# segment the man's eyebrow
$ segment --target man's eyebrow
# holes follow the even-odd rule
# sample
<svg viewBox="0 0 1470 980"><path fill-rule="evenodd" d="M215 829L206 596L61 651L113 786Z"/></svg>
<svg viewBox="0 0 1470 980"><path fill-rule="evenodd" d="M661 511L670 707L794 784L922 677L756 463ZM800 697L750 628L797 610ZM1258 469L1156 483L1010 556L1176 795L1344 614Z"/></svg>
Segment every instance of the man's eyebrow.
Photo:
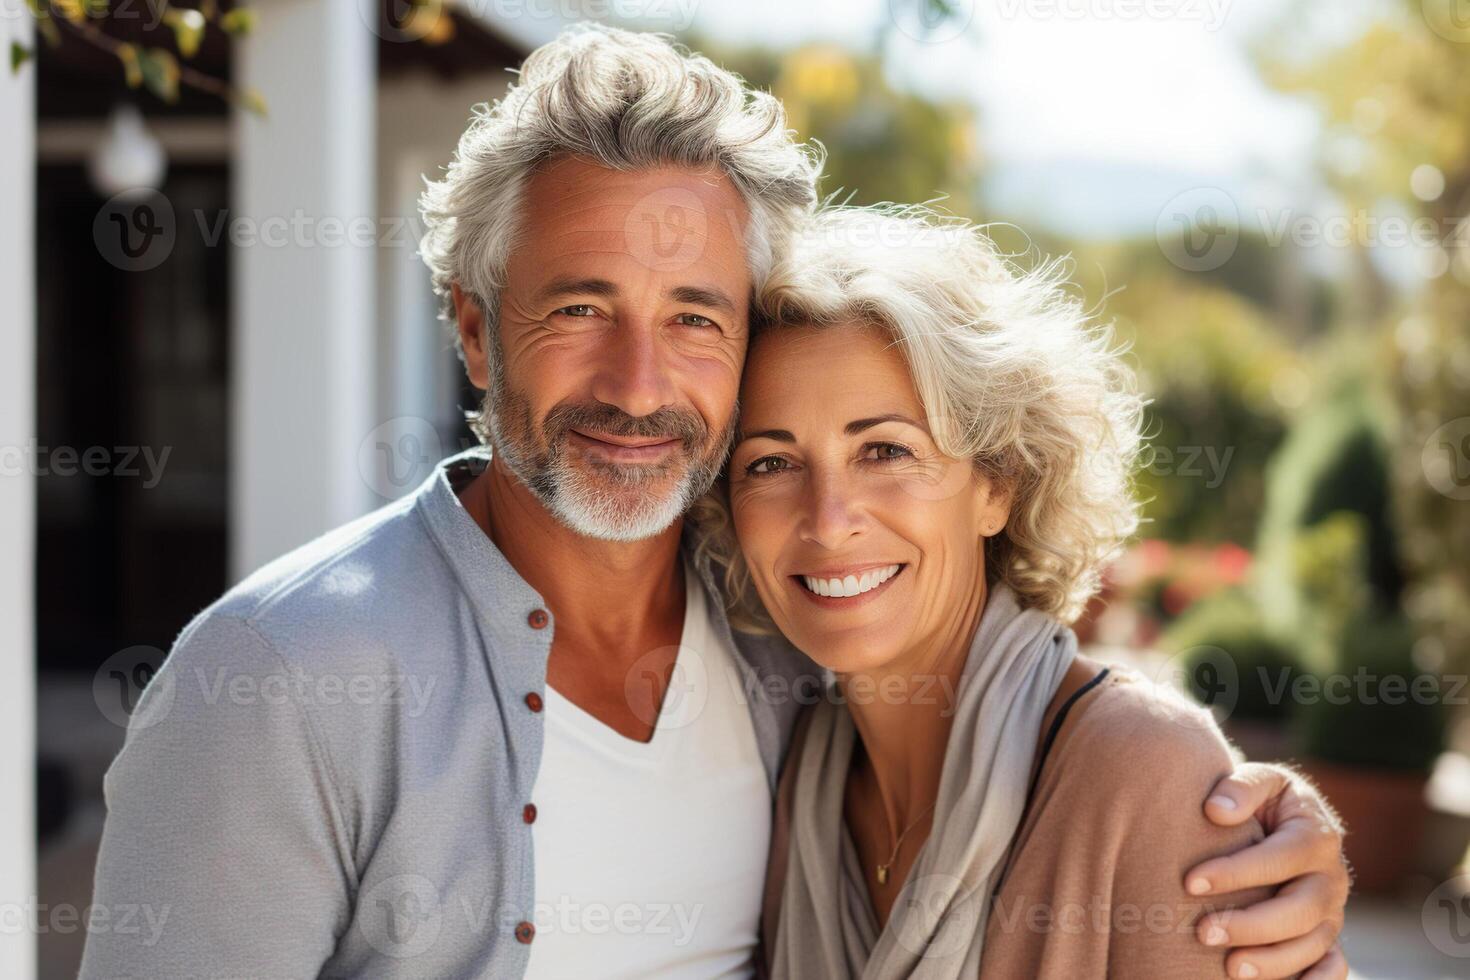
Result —
<svg viewBox="0 0 1470 980"><path fill-rule="evenodd" d="M780 429L768 429L747 433L741 432L737 434L737 442L742 442L750 439L761 438L767 438L782 442L792 443L796 441L793 433L788 430Z"/></svg>
<svg viewBox="0 0 1470 980"><path fill-rule="evenodd" d="M545 302L561 296L578 294L605 297L617 296L618 292L616 285L608 280L596 278L558 278L544 285L535 295L536 302Z"/></svg>
<svg viewBox="0 0 1470 980"><path fill-rule="evenodd" d="M712 287L694 286L686 285L675 287L669 291L669 296L677 302L692 304L720 310L733 316L736 312L735 302L723 291Z"/></svg>
<svg viewBox="0 0 1470 980"><path fill-rule="evenodd" d="M848 423L844 429L846 435L855 435L882 423L893 421L907 424L928 432L927 424L922 423L900 413L890 413L868 418L858 419Z"/></svg>

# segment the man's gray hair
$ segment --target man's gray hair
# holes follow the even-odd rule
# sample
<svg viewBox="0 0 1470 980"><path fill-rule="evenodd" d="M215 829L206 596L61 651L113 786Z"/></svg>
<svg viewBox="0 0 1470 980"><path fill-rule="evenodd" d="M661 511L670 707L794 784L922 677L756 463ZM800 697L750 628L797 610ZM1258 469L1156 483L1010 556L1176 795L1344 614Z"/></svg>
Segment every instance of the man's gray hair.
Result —
<svg viewBox="0 0 1470 980"><path fill-rule="evenodd" d="M740 77L658 35L579 24L528 55L517 81L497 103L478 105L442 181L428 181L419 203L427 230L420 246L448 320L453 318L450 285L457 282L481 305L494 344L498 323L498 291L503 287L523 189L538 166L557 157L574 156L623 172L660 166L719 167L739 190L750 213L745 235L754 289L758 290L772 267L774 249L814 205L822 161L820 149L798 143L786 127L784 110L775 96L749 88Z"/></svg>

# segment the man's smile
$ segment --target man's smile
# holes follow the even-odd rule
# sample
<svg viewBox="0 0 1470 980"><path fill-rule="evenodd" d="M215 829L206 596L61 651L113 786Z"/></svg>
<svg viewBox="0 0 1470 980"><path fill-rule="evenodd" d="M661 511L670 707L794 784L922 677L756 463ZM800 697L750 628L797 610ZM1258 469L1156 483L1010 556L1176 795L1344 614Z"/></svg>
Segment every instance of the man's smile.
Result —
<svg viewBox="0 0 1470 980"><path fill-rule="evenodd" d="M681 444L681 439L675 438L620 436L600 432L594 433L571 428L568 432L569 442L612 462L631 464L656 462L663 459Z"/></svg>

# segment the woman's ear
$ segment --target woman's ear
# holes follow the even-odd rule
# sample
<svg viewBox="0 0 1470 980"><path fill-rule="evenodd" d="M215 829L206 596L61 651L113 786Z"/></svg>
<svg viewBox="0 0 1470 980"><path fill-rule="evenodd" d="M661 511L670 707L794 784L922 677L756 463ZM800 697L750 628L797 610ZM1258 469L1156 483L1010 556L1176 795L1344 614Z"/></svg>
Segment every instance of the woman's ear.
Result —
<svg viewBox="0 0 1470 980"><path fill-rule="evenodd" d="M978 532L983 537L993 537L1004 529L1009 519L1013 496L1009 485L1000 480L982 475L978 481L977 492L979 496L979 506L977 510Z"/></svg>

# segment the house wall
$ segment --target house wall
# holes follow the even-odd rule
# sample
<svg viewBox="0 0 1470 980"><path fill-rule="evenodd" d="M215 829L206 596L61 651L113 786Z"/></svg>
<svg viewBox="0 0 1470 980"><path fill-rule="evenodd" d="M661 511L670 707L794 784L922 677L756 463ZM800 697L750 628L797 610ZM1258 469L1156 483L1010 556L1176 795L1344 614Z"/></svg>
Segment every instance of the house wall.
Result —
<svg viewBox="0 0 1470 980"><path fill-rule="evenodd" d="M18 916L30 916L35 894L35 811L34 546L35 480L24 451L35 430L35 272L34 268L35 70L32 64L0 83L0 215L0 320L0 453L0 543L0 731L0 884L0 977L30 977L36 970L36 935L30 927L16 928ZM28 18L13 18L3 36L33 44Z"/></svg>

